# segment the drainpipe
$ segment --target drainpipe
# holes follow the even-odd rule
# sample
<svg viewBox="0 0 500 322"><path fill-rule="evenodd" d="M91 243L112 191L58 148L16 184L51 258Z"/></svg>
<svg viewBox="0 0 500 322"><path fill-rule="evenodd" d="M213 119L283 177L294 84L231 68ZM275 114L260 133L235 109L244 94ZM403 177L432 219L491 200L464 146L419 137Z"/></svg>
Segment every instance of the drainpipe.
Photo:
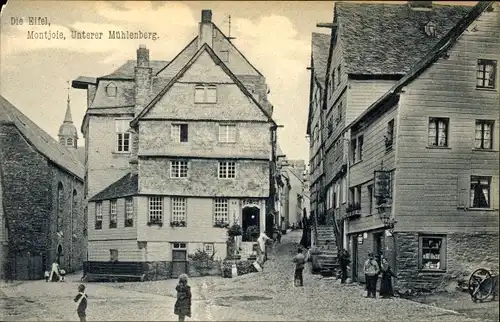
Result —
<svg viewBox="0 0 500 322"><path fill-rule="evenodd" d="M69 264L69 271L72 271L73 267L72 265L73 249L73 236L74 228L73 224L74 218L74 201L75 203L74 196L74 182L76 178L73 175L73 179L71 183L71 189L70 193L71 197L71 204L70 209L71 213L70 220L71 218L70 231L70 243Z"/></svg>

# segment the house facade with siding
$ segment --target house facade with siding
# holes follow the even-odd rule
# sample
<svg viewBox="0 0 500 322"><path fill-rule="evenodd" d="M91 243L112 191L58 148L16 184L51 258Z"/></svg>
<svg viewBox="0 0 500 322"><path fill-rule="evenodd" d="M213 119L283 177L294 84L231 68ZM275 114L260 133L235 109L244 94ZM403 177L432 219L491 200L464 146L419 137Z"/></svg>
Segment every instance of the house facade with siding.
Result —
<svg viewBox="0 0 500 322"><path fill-rule="evenodd" d="M347 126L409 71L414 64L454 26L456 22L464 16L469 7L437 5L422 9L423 2L409 1L405 4L377 3L335 2L332 33L325 78L326 90L322 107L324 118L323 136L324 192L325 196L324 211L329 222L333 223L339 249L347 246L346 225L345 217L359 214L361 204L358 190L350 199L348 186L350 169L353 163L359 162L359 156L362 152L364 144L363 137L355 137L352 141ZM430 33L426 33L426 28L433 25L440 26ZM390 15L391 22L386 21ZM350 211L356 207L356 212ZM362 25L366 28L356 27Z"/></svg>
<svg viewBox="0 0 500 322"><path fill-rule="evenodd" d="M149 60L149 49L142 46L137 50L137 59L126 64L109 76L96 79L81 77L72 82L74 87L87 89L89 106L82 126L87 145L87 184L89 236L89 262L106 262L165 263L164 277L174 277L186 272L188 256L200 249L222 260L226 257L226 226L235 222L243 227L242 257L252 254L252 243L246 233L253 229L259 232L265 232L266 208L270 191L270 164L272 152L272 136L277 126L272 119L272 106L267 99L268 88L263 75L255 69L211 20L211 10L203 10L198 35L171 62Z"/></svg>
<svg viewBox="0 0 500 322"><path fill-rule="evenodd" d="M310 194L310 213L317 219L319 224L326 224L326 218L323 211L324 194L323 192L323 150L322 146L323 138L323 112L321 107L324 95L326 90L325 85L326 66L330 37L329 35L320 33L312 33L312 39L310 68L311 72L310 79L309 109L308 116L307 128L306 132L309 138L309 172Z"/></svg>
<svg viewBox="0 0 500 322"><path fill-rule="evenodd" d="M361 136L365 137L361 159L350 167L350 199L359 200L361 211L348 221L346 232L353 258L353 279L364 280L362 264L368 252L383 254L390 260L398 277L397 282L399 289L429 290L445 288L457 278L467 278L479 266L498 272L499 176L499 121L500 102L498 73L500 16L498 3L480 2L475 6L397 83L348 126L352 142Z"/></svg>
<svg viewBox="0 0 500 322"><path fill-rule="evenodd" d="M12 278L22 280L43 278L45 270L50 269L52 262L58 262L68 273L80 270L86 257L86 240L87 236L83 200L84 166L80 161L76 152L77 131L72 122L69 102L69 98L63 125L60 130L60 143L53 138L8 101L4 97L0 97L0 253L0 273L4 276L10 272Z"/></svg>

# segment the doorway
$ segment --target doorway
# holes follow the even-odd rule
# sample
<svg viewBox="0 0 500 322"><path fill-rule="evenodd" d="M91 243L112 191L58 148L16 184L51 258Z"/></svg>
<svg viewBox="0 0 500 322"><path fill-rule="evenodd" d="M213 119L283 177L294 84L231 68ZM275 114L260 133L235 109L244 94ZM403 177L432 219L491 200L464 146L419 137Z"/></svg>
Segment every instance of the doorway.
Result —
<svg viewBox="0 0 500 322"><path fill-rule="evenodd" d="M376 232L378 233L373 233L374 243L374 248L373 250L374 254L376 257L379 264L380 266L381 256L384 255L384 247L383 238L384 233L382 232Z"/></svg>
<svg viewBox="0 0 500 322"><path fill-rule="evenodd" d="M172 278L178 278L181 274L185 274L187 271L187 248L185 243L179 243L175 242L177 243L172 243Z"/></svg>
<svg viewBox="0 0 500 322"><path fill-rule="evenodd" d="M351 245L352 247L351 254L352 263L351 268L351 279L354 283L354 281L358 281L358 235L355 235L351 236Z"/></svg>
<svg viewBox="0 0 500 322"><path fill-rule="evenodd" d="M243 232L242 241L255 241L260 234L260 209L255 206L250 207L246 207L242 209L242 231Z"/></svg>

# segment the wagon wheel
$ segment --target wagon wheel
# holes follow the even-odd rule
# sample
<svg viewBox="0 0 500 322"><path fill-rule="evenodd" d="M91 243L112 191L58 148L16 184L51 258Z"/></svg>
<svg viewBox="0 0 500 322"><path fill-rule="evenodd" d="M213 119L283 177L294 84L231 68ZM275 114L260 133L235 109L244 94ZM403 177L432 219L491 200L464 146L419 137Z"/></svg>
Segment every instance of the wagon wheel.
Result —
<svg viewBox="0 0 500 322"><path fill-rule="evenodd" d="M490 272L484 268L480 268L473 272L470 277L469 282L469 292L471 296L474 301L482 301L489 297L491 294L494 286L492 282L493 280Z"/></svg>

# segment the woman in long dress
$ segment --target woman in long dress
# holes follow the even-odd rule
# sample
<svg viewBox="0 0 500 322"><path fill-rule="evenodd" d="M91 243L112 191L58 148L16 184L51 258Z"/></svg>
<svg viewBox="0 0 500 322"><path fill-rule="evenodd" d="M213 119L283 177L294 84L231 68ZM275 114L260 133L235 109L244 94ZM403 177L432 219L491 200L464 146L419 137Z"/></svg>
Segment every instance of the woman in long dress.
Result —
<svg viewBox="0 0 500 322"><path fill-rule="evenodd" d="M381 263L380 274L381 272L381 284L379 293L382 298L389 298L393 296L393 294L392 277L396 277L396 276L392 271L390 266L386 258L382 258Z"/></svg>

